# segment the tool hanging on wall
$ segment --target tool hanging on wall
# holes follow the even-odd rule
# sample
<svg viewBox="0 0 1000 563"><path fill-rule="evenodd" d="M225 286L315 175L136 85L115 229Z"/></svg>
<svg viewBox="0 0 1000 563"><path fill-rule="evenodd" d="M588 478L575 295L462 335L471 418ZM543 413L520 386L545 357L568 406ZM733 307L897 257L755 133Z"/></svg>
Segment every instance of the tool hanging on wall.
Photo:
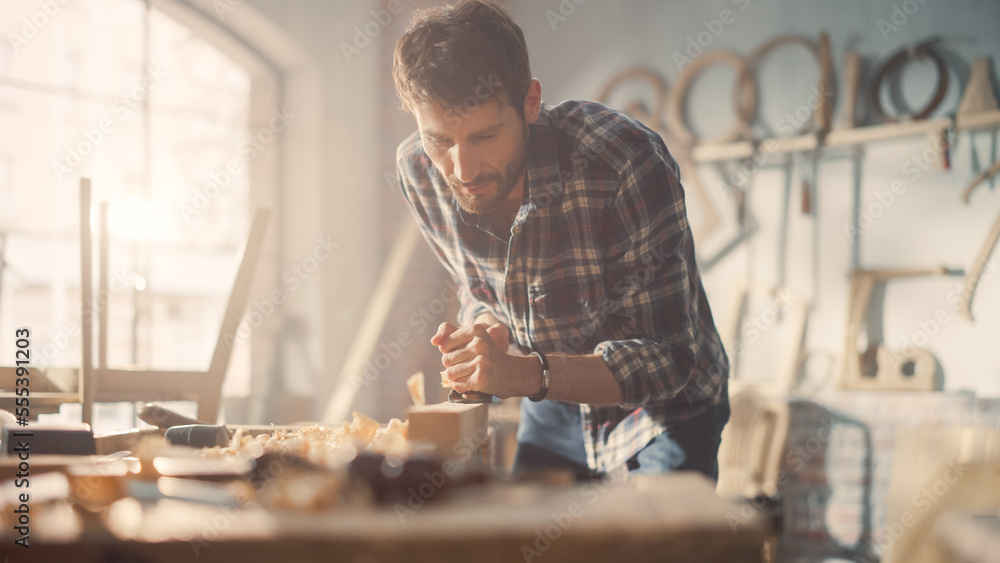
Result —
<svg viewBox="0 0 1000 563"><path fill-rule="evenodd" d="M974 321L971 309L972 300L990 256L1000 240L1000 216L999 214L974 260L972 265L966 272L965 282L958 307L959 314L970 321Z"/></svg>
<svg viewBox="0 0 1000 563"><path fill-rule="evenodd" d="M897 123L905 121L916 121L926 118L934 112L944 100L949 84L949 74L947 65L941 54L932 48L944 40L938 36L933 36L913 45L901 47L877 70L868 88L868 102L873 115L879 120L886 123ZM900 70L911 61L928 59L934 64L937 78L937 83L930 100L922 109L908 113L890 114L883 109L881 94L883 81L889 76L897 79L890 83L889 98L898 111L902 96L898 91ZM943 130L927 132L928 143L939 156L941 167L946 170L950 168L950 142L955 130L955 118L953 114L948 127Z"/></svg>
<svg viewBox="0 0 1000 563"><path fill-rule="evenodd" d="M852 129L856 127L857 105L857 100L862 71L862 59L858 53L850 51L845 54L843 71L844 75L842 92L843 106L839 115L836 127L838 129Z"/></svg>
<svg viewBox="0 0 1000 563"><path fill-rule="evenodd" d="M957 112L957 117L967 117L986 112L997 110L1000 106L992 86L991 65L991 57L980 57L974 60L968 81L965 87ZM997 131L993 130L991 141L991 166L985 170L981 170L973 131L969 132L973 172L977 174L973 180L968 184L962 194L963 201L968 204L972 193L976 187L988 179L992 181L994 176L1000 172L1000 162L996 158Z"/></svg>
<svg viewBox="0 0 1000 563"><path fill-rule="evenodd" d="M841 96L844 101L836 126L836 130L848 130L857 127L857 116L858 108L857 103L863 69L863 60L857 52L849 51L845 54L843 88ZM860 265L860 235L861 183L863 160L863 150L861 145L855 145L850 156L852 185L851 200L851 223L849 227L849 238L851 242L849 265L852 270L857 269ZM818 280L818 276L814 271L814 275ZM814 256L814 262L819 260ZM815 300L818 293L814 293ZM814 245L818 243L816 238Z"/></svg>
<svg viewBox="0 0 1000 563"><path fill-rule="evenodd" d="M947 66L942 56L930 47L942 42L942 37L934 36L913 45L901 47L877 70L868 90L868 100L869 106L876 118L883 122L890 123L919 120L928 117L943 101L949 85L949 75ZM937 75L937 83L932 96L928 103L918 111L897 115L891 115L883 109L881 98L881 89L883 80L892 75L897 75L903 67L912 60L924 60L929 59L934 63ZM898 96L890 96L895 105Z"/></svg>
<svg viewBox="0 0 1000 563"><path fill-rule="evenodd" d="M756 83L747 63L742 57L729 51L709 51L701 55L685 68L675 85L668 94L668 119L666 125L673 136L686 146L692 146L703 143L726 143L750 137L750 125L745 116L753 113L757 103L757 88ZM737 122L725 133L715 138L704 141L696 137L687 126L683 110L689 88L695 79L705 68L719 63L731 66L737 71L735 93L737 110Z"/></svg>
<svg viewBox="0 0 1000 563"><path fill-rule="evenodd" d="M895 351L888 350L882 343L882 303L886 283L892 279L954 273L943 267L928 269L898 270L874 270L854 269L850 275L850 290L849 313L844 340L841 385L844 389L865 390L933 390L940 388L940 382L935 380L937 363L935 357L925 348L913 346ZM867 341L865 351L858 350L862 327ZM872 306L873 296L877 297L877 306Z"/></svg>
<svg viewBox="0 0 1000 563"><path fill-rule="evenodd" d="M972 191L981 184L989 179L991 179L1000 173L1000 160L996 161L987 169L978 174L966 187L963 191L962 198L964 203L968 204L971 198Z"/></svg>

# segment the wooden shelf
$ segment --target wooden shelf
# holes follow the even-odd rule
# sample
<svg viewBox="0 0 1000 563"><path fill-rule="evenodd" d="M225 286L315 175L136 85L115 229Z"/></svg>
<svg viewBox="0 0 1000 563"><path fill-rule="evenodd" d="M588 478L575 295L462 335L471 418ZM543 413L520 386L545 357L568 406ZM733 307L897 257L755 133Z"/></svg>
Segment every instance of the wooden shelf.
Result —
<svg viewBox="0 0 1000 563"><path fill-rule="evenodd" d="M807 151L817 148L817 137L813 133L790 137L763 139L757 142L743 141L733 143L697 145L691 149L692 158L697 162L713 162L752 157L756 151L772 154ZM926 119L928 120L893 123L849 129L832 130L826 137L823 147L854 145L920 135L939 135L948 129L953 122L947 118ZM974 131L1000 128L1000 110L993 110L966 116L958 116L955 121L956 131Z"/></svg>

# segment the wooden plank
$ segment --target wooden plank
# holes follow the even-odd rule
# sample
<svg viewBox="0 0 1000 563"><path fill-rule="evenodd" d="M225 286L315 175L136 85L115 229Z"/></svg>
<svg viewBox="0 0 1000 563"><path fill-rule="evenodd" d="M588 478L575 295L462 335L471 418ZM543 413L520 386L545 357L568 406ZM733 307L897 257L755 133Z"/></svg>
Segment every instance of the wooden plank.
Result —
<svg viewBox="0 0 1000 563"><path fill-rule="evenodd" d="M855 145L914 136L939 135L953 124L948 118L936 118L917 121L883 124L865 127L848 129L835 129L826 136L823 146L828 147L847 145ZM751 157L755 147L764 147L767 154L774 154L810 150L816 147L815 136L811 134L785 138L761 139L755 143L744 141L730 143L701 145L693 147L692 156L696 162L708 162ZM1000 110L994 110L956 117L955 127L956 131L974 131L1000 128Z"/></svg>
<svg viewBox="0 0 1000 563"><path fill-rule="evenodd" d="M98 368L107 368L108 326L108 313L110 296L108 276L109 264L109 243L110 235L108 227L108 219L109 207L107 202L102 202L100 206L100 230L99 271L99 289L98 293L100 306L98 312Z"/></svg>
<svg viewBox="0 0 1000 563"><path fill-rule="evenodd" d="M223 512L220 507L168 501L106 519L111 533L76 534L56 540L35 536L49 529L40 516L32 521L32 549L22 554L26 561L101 561L111 552L122 558L156 562L190 560L195 553L200 561L363 561L372 562L420 561L502 563L527 560L548 563L583 563L591 561L666 562L758 562L764 538L771 530L758 513L741 519L740 505L716 497L708 479L696 474L683 473L639 479L632 483L617 485L589 483L578 486L554 487L535 484L508 484L454 491L412 509L402 504L365 510L340 509L322 513L271 513L254 504ZM8 541L14 530L0 532L0 541ZM741 525L730 525L735 516Z"/></svg>
<svg viewBox="0 0 1000 563"><path fill-rule="evenodd" d="M841 97L844 101L837 123L837 129L844 130L850 130L855 128L856 124L857 105L858 89L860 84L861 68L861 62L860 55L856 52L851 51L845 55L844 64L844 86Z"/></svg>
<svg viewBox="0 0 1000 563"><path fill-rule="evenodd" d="M945 551L934 535L935 524L942 515L957 509L979 514L995 514L1000 503L1000 461L984 461L954 464L952 460L941 463L926 479L919 483L899 520L888 520L886 529L894 524L904 530L896 541L886 543L888 548L882 560L886 563L950 563L955 560Z"/></svg>
<svg viewBox="0 0 1000 563"><path fill-rule="evenodd" d="M92 252L92 239L90 218L91 198L91 182L89 178L80 178L80 207L79 211L80 229L81 306L82 346L81 369L79 373L79 400L82 404L82 422L92 424L93 405L97 386L93 373L92 352L93 340L92 336L93 328Z"/></svg>

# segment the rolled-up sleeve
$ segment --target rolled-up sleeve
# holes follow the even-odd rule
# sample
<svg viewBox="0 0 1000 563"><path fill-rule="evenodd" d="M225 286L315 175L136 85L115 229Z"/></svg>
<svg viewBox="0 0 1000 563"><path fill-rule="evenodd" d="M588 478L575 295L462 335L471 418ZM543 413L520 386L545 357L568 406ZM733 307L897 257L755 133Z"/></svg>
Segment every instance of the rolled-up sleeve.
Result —
<svg viewBox="0 0 1000 563"><path fill-rule="evenodd" d="M693 254L682 189L676 164L661 143L650 146L628 162L620 172L621 184L619 191L604 212L608 246L608 299L614 303L613 314L621 319L625 339L603 341L595 346L595 353L600 353L621 386L623 395L622 408L635 408L652 401L674 398L684 390L696 372L697 336L696 301L698 297L692 286Z"/></svg>

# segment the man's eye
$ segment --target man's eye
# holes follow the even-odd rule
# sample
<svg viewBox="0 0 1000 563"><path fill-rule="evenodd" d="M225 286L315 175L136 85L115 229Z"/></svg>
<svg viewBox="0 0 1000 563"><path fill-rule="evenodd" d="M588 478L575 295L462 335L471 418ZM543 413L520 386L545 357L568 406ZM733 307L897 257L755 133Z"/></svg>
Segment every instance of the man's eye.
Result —
<svg viewBox="0 0 1000 563"><path fill-rule="evenodd" d="M489 135L483 135L479 136L480 141L481 140L491 140L497 137L497 134L491 134Z"/></svg>

